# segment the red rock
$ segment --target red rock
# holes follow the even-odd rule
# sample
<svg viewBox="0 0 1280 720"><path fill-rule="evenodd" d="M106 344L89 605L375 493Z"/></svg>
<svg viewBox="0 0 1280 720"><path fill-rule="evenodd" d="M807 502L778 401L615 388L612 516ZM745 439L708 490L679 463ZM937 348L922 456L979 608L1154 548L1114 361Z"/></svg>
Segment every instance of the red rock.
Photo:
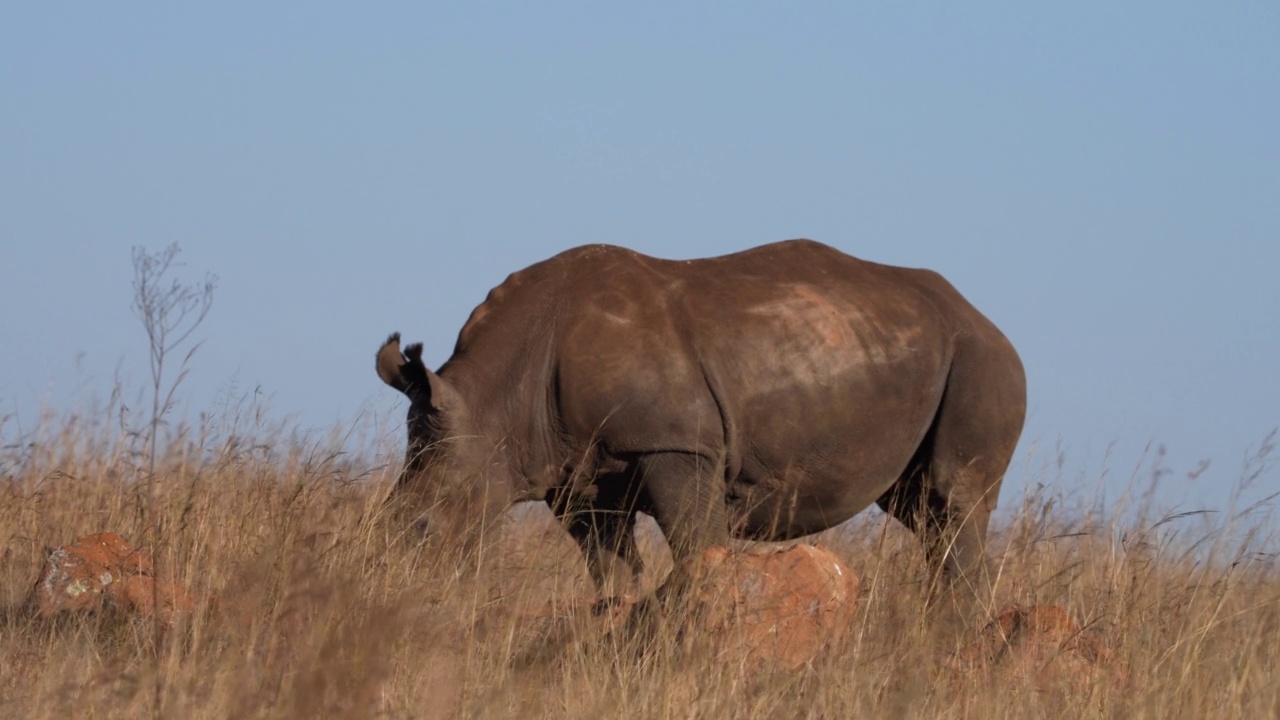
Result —
<svg viewBox="0 0 1280 720"><path fill-rule="evenodd" d="M1041 692L1065 685L1081 686L1099 682L1106 682L1124 686L1128 684L1128 673L1102 640L1092 633L1084 632L1063 608L1051 605L1038 605L1029 607L1012 607L1005 610L979 632L979 636L948 660L950 670L966 675L976 672L989 675L1002 674L1030 680Z"/></svg>
<svg viewBox="0 0 1280 720"><path fill-rule="evenodd" d="M155 611L157 599L160 607L159 616L162 622L171 624L180 616L194 612L195 603L182 584L173 582L160 582L151 577L142 575L135 575L126 577L108 586L106 591L107 599L119 610L144 617L150 617Z"/></svg>
<svg viewBox="0 0 1280 720"><path fill-rule="evenodd" d="M40 615L51 616L63 610L85 610L94 609L101 605L105 588L116 580L118 560L135 552L123 539L113 533L100 533L80 538L76 543L53 550L33 591L33 598Z"/></svg>
<svg viewBox="0 0 1280 720"><path fill-rule="evenodd" d="M744 659L748 665L795 669L810 661L829 644L841 638L851 626L859 605L861 590L859 578L833 553L821 546L799 544L782 550L735 552L723 547L711 548L684 566L688 576L691 607L684 633L690 644L706 643L725 662L735 657Z"/></svg>
<svg viewBox="0 0 1280 720"><path fill-rule="evenodd" d="M119 535L107 531L79 538L75 543L57 548L50 553L47 563L32 591L31 602L42 617L51 617L65 611L90 612L110 607L126 612L146 617L154 613L158 597L162 621L171 622L180 614L194 610L194 602L182 584L156 581L154 564L148 554L132 547Z"/></svg>

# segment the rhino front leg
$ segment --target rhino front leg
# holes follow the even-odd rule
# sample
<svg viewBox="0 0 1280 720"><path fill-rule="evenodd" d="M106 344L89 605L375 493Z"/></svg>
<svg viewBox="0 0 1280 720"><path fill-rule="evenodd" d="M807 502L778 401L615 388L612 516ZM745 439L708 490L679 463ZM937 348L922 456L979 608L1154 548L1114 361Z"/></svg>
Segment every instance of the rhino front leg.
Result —
<svg viewBox="0 0 1280 720"><path fill-rule="evenodd" d="M723 480L724 471L720 464L698 454L669 452L644 455L638 461L639 478L647 504L664 534L672 553L674 564L672 574L663 585L660 594L668 596L681 591L685 582L686 559L695 557L709 547L727 544L729 537L728 515Z"/></svg>
<svg viewBox="0 0 1280 720"><path fill-rule="evenodd" d="M591 576L601 599L606 599L637 594L638 580L642 564L634 539L635 507L634 493L626 492L624 478L606 477L596 484L596 497L589 501L581 498L567 497L559 499L552 509L565 522L566 528L582 550Z"/></svg>
<svg viewBox="0 0 1280 720"><path fill-rule="evenodd" d="M630 514L626 516L616 512L597 520L585 534L575 536L584 552L592 578L602 599L636 595L638 591L641 562L634 539L634 516Z"/></svg>

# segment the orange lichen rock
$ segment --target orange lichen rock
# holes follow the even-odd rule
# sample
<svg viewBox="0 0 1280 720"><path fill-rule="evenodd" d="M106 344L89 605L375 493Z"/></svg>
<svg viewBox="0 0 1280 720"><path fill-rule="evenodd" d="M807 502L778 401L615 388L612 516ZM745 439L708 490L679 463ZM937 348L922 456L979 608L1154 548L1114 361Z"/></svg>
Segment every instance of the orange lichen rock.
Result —
<svg viewBox="0 0 1280 720"><path fill-rule="evenodd" d="M45 566L32 591L30 602L40 616L48 618L63 612L93 612L109 608L144 617L150 616L158 611L161 620L170 624L180 615L192 612L195 603L181 583L159 581L155 576L154 564L150 555L134 548L120 536L109 531L78 538L74 543L57 548L50 553Z"/></svg>
<svg viewBox="0 0 1280 720"><path fill-rule="evenodd" d="M1032 681L1038 691L1047 691L1056 687L1081 685L1101 682L1124 686L1128 685L1128 674L1103 641L1094 634L1083 631L1063 608L1052 605L1007 608L981 630L977 638L965 646L948 661L948 668L961 674L976 672L1010 675Z"/></svg>
<svg viewBox="0 0 1280 720"><path fill-rule="evenodd" d="M740 659L753 668L794 669L803 666L850 628L859 606L861 593L860 579L834 554L822 546L801 544L778 550L735 552L723 547L714 547L685 563L691 604L684 632L687 646L704 643L725 660Z"/></svg>

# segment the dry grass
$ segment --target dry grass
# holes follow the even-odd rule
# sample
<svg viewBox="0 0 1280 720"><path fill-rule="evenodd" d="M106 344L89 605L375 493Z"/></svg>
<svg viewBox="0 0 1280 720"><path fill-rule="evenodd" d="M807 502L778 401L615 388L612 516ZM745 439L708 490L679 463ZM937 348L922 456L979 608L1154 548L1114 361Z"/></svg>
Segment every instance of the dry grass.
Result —
<svg viewBox="0 0 1280 720"><path fill-rule="evenodd" d="M848 641L802 673L750 677L732 666L681 653L671 639L602 634L570 603L585 592L584 572L571 546L536 511L494 530L481 555L464 561L445 548L414 546L378 517L379 504L394 469L335 452L339 439L311 441L237 417L177 433L156 460L156 515L148 518L140 438L111 425L119 408L50 420L17 439L10 424L0 456L0 535L4 540L0 627L0 715L10 717L339 718L343 717L822 718L863 717L1280 717L1280 579L1269 537L1241 536L1205 517L1151 518L1127 511L1125 524L1080 510L1055 509L1083 499L1049 492L1027 498L996 528L1001 603L1057 603L1108 643L1131 673L1128 686L1098 679L1048 689L1016 675L976 675L957 683L940 660L952 648L923 618L921 555L909 534L879 518L861 519L823 538L863 577L867 602ZM42 623L20 607L44 560L44 547L110 529L149 549L202 598L199 614L158 640L147 622L89 617ZM557 619L529 617L519 607L570 607Z"/></svg>

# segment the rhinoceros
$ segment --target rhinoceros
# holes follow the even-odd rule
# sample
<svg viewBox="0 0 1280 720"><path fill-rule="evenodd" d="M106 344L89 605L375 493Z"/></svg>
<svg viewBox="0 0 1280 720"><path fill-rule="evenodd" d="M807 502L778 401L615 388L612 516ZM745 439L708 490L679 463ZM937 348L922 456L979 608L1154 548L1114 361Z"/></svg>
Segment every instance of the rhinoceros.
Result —
<svg viewBox="0 0 1280 720"><path fill-rule="evenodd" d="M633 534L637 510L657 520L677 562L734 537L764 540L792 539L833 527L875 503L920 536L935 576L953 579L987 567L985 531L1025 416L1025 376L1019 357L1007 338L938 273L862 261L816 241L789 240L705 260L665 260L607 244L573 248L508 276L471 314L448 361L434 372L423 363L421 343L401 349L399 333L392 334L375 356L380 379L408 396L408 447L403 470L388 499L430 530L459 534L519 501L545 500L583 550L592 576L604 595L630 590L639 565Z"/></svg>

